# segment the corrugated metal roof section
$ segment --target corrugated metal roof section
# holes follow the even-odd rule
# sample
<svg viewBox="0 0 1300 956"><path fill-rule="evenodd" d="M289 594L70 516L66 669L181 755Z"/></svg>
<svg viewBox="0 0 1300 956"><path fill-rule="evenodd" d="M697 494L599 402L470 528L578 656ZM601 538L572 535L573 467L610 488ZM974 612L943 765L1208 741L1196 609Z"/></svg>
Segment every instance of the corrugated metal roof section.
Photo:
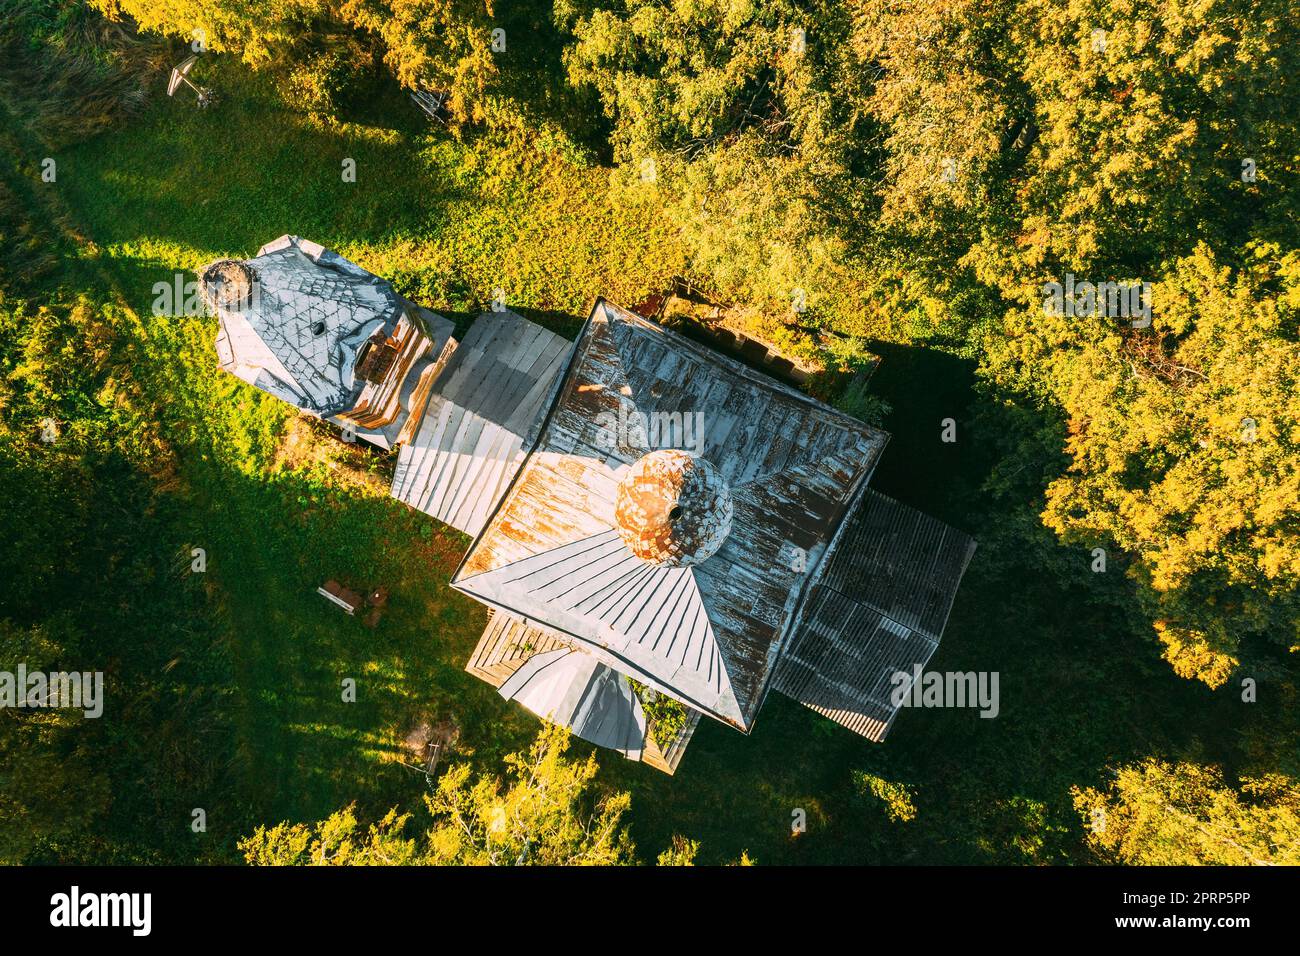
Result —
<svg viewBox="0 0 1300 956"><path fill-rule="evenodd" d="M625 677L582 651L557 649L534 655L501 685L498 692L508 700L514 700L542 718L567 727L576 735L594 744L621 752L631 759L640 761L646 734L646 719L639 700Z"/></svg>
<svg viewBox="0 0 1300 956"><path fill-rule="evenodd" d="M802 596L858 489L874 467L887 436L758 373L613 305L598 301L579 341L536 448L453 579L452 585L505 611L519 613L583 642L634 677L745 731L749 727ZM677 446L701 454L727 479L736 508L731 532L715 555L690 568L653 570L626 550L615 534L616 487L626 468L651 450ZM665 434L664 423L699 425L693 448L690 433Z"/></svg>
<svg viewBox="0 0 1300 956"><path fill-rule="evenodd" d="M236 310L217 309L222 325L219 355L228 371L308 411L325 417L349 407L363 385L352 375L356 352L376 329L394 325L404 306L388 284L330 250L295 236L284 236L262 247L257 256L246 262L256 275L256 293L250 303Z"/></svg>
<svg viewBox="0 0 1300 956"><path fill-rule="evenodd" d="M468 534L477 535L522 464L535 425L573 348L569 341L511 312L480 315L437 379L418 430L400 452L391 490L392 496Z"/></svg>
<svg viewBox="0 0 1300 956"><path fill-rule="evenodd" d="M900 672L910 674L915 664L925 665L939 644L924 634L909 629L827 587L819 585L814 588L803 626L792 648L783 657L774 684L774 688L852 730L879 743L887 733L898 710L890 702L893 675Z"/></svg>
<svg viewBox="0 0 1300 956"><path fill-rule="evenodd" d="M844 529L820 581L904 625L927 634L937 642L941 636L962 577L976 547L973 539L936 519L873 490L868 490L857 513Z"/></svg>
<svg viewBox="0 0 1300 956"><path fill-rule="evenodd" d="M937 648L959 584L976 546L971 538L926 515L868 489L861 506L840 537L819 584L814 587L799 632L782 658L773 683L775 689L873 741L881 741L890 729L898 709L891 701L897 674L905 674L908 687L917 664L923 668Z"/></svg>

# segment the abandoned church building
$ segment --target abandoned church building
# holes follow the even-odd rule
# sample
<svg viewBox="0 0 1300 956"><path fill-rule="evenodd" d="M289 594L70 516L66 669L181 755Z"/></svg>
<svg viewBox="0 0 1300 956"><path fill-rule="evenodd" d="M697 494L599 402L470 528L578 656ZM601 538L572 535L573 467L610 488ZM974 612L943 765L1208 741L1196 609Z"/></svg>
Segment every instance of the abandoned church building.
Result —
<svg viewBox="0 0 1300 956"><path fill-rule="evenodd" d="M676 769L703 714L748 733L773 689L876 742L886 737L896 716L893 675L925 665L938 646L956 591L975 546L970 538L867 487L889 436L755 369L607 301L598 300L574 343L510 312L486 312L458 342L449 321L400 297L386 282L314 243L288 235L265 246L251 260L215 262L200 273L205 300L219 318L218 355L223 368L271 394L385 449L399 448L391 495L473 538L450 585L488 607L487 626L466 667L509 699L588 740L671 773Z"/></svg>

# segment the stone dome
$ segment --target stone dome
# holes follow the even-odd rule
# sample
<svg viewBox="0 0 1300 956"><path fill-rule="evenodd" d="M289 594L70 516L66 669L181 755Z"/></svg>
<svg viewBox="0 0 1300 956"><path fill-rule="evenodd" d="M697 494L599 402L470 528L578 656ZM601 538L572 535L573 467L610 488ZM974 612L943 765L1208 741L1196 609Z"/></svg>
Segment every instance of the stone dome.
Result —
<svg viewBox="0 0 1300 956"><path fill-rule="evenodd" d="M623 542L638 557L654 565L687 566L702 563L719 549L731 530L734 507L727 483L709 462L680 450L661 450L648 453L634 463L620 481L615 500L615 523Z"/></svg>

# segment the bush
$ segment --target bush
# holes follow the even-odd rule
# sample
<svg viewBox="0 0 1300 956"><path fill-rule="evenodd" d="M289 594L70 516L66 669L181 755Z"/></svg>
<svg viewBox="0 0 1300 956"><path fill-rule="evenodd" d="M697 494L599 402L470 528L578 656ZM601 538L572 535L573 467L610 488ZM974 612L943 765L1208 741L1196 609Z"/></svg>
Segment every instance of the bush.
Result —
<svg viewBox="0 0 1300 956"><path fill-rule="evenodd" d="M352 97L362 72L357 65L356 51L336 48L313 53L289 68L282 82L282 94L293 106L316 117L336 117L346 106Z"/></svg>

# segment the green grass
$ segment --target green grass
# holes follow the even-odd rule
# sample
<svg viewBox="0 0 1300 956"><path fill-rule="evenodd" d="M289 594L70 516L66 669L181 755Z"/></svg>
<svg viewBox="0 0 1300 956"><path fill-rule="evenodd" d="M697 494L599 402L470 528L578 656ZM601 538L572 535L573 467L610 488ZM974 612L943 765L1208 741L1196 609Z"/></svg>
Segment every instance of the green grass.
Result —
<svg viewBox="0 0 1300 956"><path fill-rule="evenodd" d="M286 110L262 81L231 67L207 79L224 93L219 106L200 113L184 98L161 102L147 118L60 155L58 195L93 245L81 247L141 318L133 339L135 376L160 411L156 425L177 460L178 551L193 545L208 550L207 594L230 660L228 707L231 767L209 799L209 841L223 854L257 823L316 819L356 799L368 811L417 806L424 778L402 764L401 737L418 720L453 720L461 729L462 755L491 770L535 733L536 721L461 669L484 624L484 610L445 585L468 540L358 482L340 478L357 456L318 434L326 459L288 468L276 459L289 421L286 408L215 370L213 320L150 317L153 283L221 256L249 256L263 243L289 231L335 248L434 309L455 313L479 308L501 287L513 305L571 335L597 294L630 304L685 268L672 230L647 192L640 207L614 209L606 197L607 171L533 157L525 170L487 144L464 145L422 127L400 95L368 111L387 120L325 128ZM1064 552L1024 523L1039 487L1010 502L983 492L1000 430L1014 427L995 401L974 391L971 364L937 351L877 343L885 362L872 385L896 410L885 424L894 434L876 485L977 535L982 542L933 667L1002 672L1002 717L985 722L972 711L905 711L887 745L875 746L774 694L749 738L704 720L675 778L603 753L601 783L632 791L634 836L649 860L678 833L703 841L702 862L733 860L745 849L761 863L1052 862L1081 858L1081 831L1069 803L1069 787L1099 783L1107 766L1144 754L1197 751L1231 763L1247 759L1236 742L1255 723L1278 718L1266 703L1244 717L1229 697L1175 678L1087 575L1085 557ZM391 589L391 608L374 632L338 612L313 592L327 578ZM917 819L893 822L883 805L855 793L853 769L914 789ZM962 424L957 445L939 443L939 420L952 415ZM357 703L341 701L341 680L357 680ZM808 833L791 836L794 810L807 812ZM341 161L357 160L357 183L341 181ZM159 821L157 841L176 826Z"/></svg>

